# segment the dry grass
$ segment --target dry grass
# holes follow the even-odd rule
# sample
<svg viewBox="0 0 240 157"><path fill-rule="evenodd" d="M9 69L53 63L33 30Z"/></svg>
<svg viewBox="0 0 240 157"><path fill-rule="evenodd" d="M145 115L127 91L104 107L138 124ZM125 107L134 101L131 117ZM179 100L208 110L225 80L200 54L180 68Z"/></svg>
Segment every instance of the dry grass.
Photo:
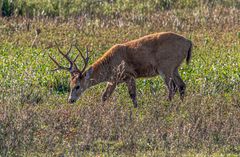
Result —
<svg viewBox="0 0 240 157"><path fill-rule="evenodd" d="M193 150L198 153L204 152L211 154L216 151L235 154L239 154L240 127L240 118L239 113L240 109L239 102L239 95L228 98L224 96L208 97L200 95L189 94L190 96L182 103L177 100L170 103L154 98L144 103L137 109L132 108L130 104L122 104L111 101L103 105L94 101L84 102L87 104L74 106L66 105L55 106L43 105L34 106L26 104L18 107L8 104L1 105L1 116L0 120L1 124L1 152L4 157L8 153L24 154L29 155L33 152L52 154L62 154L74 156L78 154L86 154L91 153L96 154L135 154L139 152L156 151L161 151L165 154L169 153L173 155L184 153L188 150Z"/></svg>

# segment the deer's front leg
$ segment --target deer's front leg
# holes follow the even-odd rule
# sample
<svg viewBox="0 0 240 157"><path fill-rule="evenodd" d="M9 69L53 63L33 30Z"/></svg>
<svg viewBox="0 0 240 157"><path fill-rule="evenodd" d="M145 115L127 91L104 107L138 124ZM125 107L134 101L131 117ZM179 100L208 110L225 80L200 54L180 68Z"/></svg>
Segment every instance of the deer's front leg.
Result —
<svg viewBox="0 0 240 157"><path fill-rule="evenodd" d="M134 78L130 78L130 79L126 81L127 86L128 88L129 94L132 100L133 104L135 108L139 106L138 105L136 97L136 86L135 79Z"/></svg>
<svg viewBox="0 0 240 157"><path fill-rule="evenodd" d="M116 83L110 82L109 83L108 81L107 86L102 96L102 102L105 102L111 95L115 89L116 87Z"/></svg>

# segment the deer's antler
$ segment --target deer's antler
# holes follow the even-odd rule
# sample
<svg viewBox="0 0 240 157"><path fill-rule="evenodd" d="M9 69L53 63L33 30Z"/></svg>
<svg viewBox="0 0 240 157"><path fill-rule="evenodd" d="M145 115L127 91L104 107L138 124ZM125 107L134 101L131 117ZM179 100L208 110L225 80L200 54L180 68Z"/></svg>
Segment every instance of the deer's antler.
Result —
<svg viewBox="0 0 240 157"><path fill-rule="evenodd" d="M79 53L78 54L74 61L78 58L79 54L81 56L84 62L84 66L82 70L79 72L82 72L82 74L85 70L88 64L89 60L89 54L88 47L86 47L86 59L81 52L81 51L77 46L76 44L75 46Z"/></svg>
<svg viewBox="0 0 240 157"><path fill-rule="evenodd" d="M79 53L78 54L75 58L76 59L72 60L71 59L69 56L70 53L73 46L72 44L71 46L65 55L64 53L63 53L59 47L56 41L55 43L57 46L58 52L70 63L70 67L64 67L59 64L50 54L49 56L50 58L58 67L52 71L62 70L66 70L70 72L71 74L75 72L83 73L85 70L89 61L88 51L88 47L86 50L86 55L87 53L86 59L83 55L80 50L77 46L76 44L75 46ZM76 62L76 61L79 56L79 55L83 58L84 62L84 66L82 70L80 71L77 66L75 62Z"/></svg>
<svg viewBox="0 0 240 157"><path fill-rule="evenodd" d="M59 53L70 63L70 67L65 67L61 66L50 54L49 56L51 59L58 67L52 71L62 70L66 70L70 72L71 73L75 72L76 71L80 72L80 71L77 66L75 62L76 60L76 59L72 61L70 57L69 56L70 53L73 45L71 45L71 46L65 55L64 53L63 53L59 47L56 41L55 43L56 45Z"/></svg>

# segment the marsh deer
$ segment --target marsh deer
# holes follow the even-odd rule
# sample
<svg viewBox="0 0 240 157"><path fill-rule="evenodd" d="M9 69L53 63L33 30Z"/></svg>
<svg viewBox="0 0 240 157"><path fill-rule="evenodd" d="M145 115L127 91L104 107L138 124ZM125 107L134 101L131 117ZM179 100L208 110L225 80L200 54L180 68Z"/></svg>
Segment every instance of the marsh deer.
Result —
<svg viewBox="0 0 240 157"><path fill-rule="evenodd" d="M85 58L78 47L75 48L80 52L75 59L71 60L69 56L72 46L66 54L65 54L58 48L59 53L70 63L70 67L62 67L54 58L49 56L58 67L56 70L62 69L71 72L70 87L70 94L68 99L69 103L75 103L82 93L87 89L102 82L107 82L107 86L102 96L102 101L105 102L110 96L119 83L126 83L129 93L135 108L138 105L136 97L136 85L135 80L136 78L149 77L160 75L162 76L168 89L168 100L172 99L177 89L180 94L180 98L183 100L185 89L185 85L178 72L178 68L185 58L188 65L191 57L192 42L180 35L170 32L163 32L145 36L122 44L118 44L113 46L86 70L89 59L88 53L88 49L87 49ZM84 62L84 66L82 70L79 70L75 62L78 56L82 57ZM121 73L121 77L118 77L116 68L123 65L124 69Z"/></svg>

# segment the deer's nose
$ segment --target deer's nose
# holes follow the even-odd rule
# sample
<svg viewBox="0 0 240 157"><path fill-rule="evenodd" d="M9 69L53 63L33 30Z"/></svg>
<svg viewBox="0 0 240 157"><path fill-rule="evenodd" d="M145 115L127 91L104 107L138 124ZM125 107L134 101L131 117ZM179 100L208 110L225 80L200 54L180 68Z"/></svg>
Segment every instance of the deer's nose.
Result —
<svg viewBox="0 0 240 157"><path fill-rule="evenodd" d="M72 104L76 102L74 101L76 100L70 99L69 98L68 103Z"/></svg>

